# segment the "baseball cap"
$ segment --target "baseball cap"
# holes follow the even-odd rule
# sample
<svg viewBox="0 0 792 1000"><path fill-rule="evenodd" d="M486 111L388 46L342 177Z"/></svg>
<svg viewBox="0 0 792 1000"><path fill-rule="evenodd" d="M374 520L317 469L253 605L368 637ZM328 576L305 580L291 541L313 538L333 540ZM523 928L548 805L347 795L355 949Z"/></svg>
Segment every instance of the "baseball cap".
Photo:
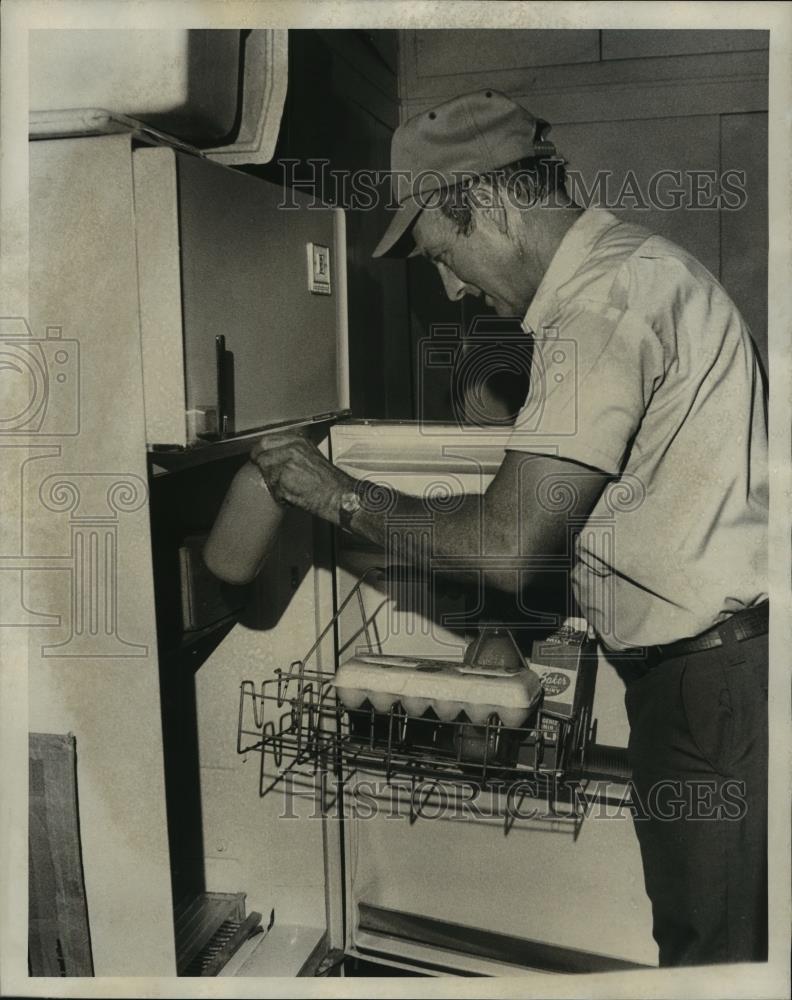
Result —
<svg viewBox="0 0 792 1000"><path fill-rule="evenodd" d="M392 190L398 207L385 233L373 253L373 257L380 257L394 250L422 209L436 202L440 191L459 182L466 176L489 173L525 157L555 155L555 146L544 137L550 129L549 124L533 115L505 94L490 88L456 97L413 117L397 128L393 136L391 151Z"/></svg>

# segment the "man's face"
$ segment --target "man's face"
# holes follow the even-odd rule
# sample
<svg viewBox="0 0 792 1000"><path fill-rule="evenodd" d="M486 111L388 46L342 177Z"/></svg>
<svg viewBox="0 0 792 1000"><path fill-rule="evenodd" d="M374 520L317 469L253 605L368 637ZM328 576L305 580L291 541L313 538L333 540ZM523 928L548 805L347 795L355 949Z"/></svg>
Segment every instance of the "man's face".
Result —
<svg viewBox="0 0 792 1000"><path fill-rule="evenodd" d="M487 214L474 210L474 226L469 236L459 233L454 222L443 214L439 208L426 208L420 215L412 231L418 252L432 261L438 270L448 296L452 300L459 300L465 295L480 297L501 316L522 318L530 302L530 295L526 296L524 269L519 251L508 233L502 232Z"/></svg>

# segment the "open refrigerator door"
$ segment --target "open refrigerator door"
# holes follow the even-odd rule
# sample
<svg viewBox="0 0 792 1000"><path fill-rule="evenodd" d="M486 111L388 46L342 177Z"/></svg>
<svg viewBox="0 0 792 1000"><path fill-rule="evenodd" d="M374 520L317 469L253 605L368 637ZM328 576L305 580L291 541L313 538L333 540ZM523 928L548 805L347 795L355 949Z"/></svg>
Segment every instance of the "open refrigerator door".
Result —
<svg viewBox="0 0 792 1000"><path fill-rule="evenodd" d="M584 623L526 609L523 620L495 619L483 593L450 582L441 568L384 564L383 554L345 532L335 534L334 609L305 653L262 681L246 677L240 685L238 753L259 755L259 794L265 798L286 784L294 800L321 801L325 819L326 893L342 921L331 954L353 956L424 974L507 974L529 969L560 972L601 971L655 965L651 921L629 809L626 729L618 679L600 659ZM435 426L430 437L416 424L375 424L346 421L331 428L334 461L350 473L446 504L462 490L480 490L497 467L500 445L496 432L478 438L474 461L464 458L465 436L458 428ZM471 665L471 652L492 636L509 638L517 657L507 671ZM318 655L328 639L335 645L332 663Z"/></svg>

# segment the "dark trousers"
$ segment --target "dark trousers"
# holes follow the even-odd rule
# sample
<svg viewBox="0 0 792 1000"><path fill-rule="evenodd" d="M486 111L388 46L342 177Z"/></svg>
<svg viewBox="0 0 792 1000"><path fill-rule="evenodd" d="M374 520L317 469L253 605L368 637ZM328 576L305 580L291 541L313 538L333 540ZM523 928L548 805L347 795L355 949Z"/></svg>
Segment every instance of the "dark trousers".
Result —
<svg viewBox="0 0 792 1000"><path fill-rule="evenodd" d="M767 960L767 634L749 639L659 663L628 684L625 698L631 730L629 751L632 768L635 821L661 966Z"/></svg>

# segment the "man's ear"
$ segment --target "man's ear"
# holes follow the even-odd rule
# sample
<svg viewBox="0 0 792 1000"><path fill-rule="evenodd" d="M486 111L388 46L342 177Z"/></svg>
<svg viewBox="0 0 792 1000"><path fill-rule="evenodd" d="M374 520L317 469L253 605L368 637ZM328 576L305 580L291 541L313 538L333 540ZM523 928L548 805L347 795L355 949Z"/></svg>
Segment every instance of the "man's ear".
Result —
<svg viewBox="0 0 792 1000"><path fill-rule="evenodd" d="M496 227L500 233L508 233L508 222L506 208L499 188L483 178L476 181L471 187L468 193L469 200L474 212L481 217L489 219Z"/></svg>

